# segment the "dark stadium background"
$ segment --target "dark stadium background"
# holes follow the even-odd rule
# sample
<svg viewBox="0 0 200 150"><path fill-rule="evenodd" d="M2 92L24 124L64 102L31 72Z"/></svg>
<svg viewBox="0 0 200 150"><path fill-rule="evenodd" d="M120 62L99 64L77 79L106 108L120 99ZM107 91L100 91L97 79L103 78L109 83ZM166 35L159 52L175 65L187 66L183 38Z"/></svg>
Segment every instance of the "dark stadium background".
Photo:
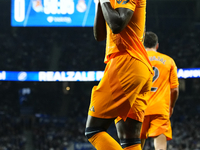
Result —
<svg viewBox="0 0 200 150"><path fill-rule="evenodd" d="M98 84L98 82L18 82L0 81L0 150L92 150L84 135L85 124L92 86ZM96 42L93 37L92 27L10 27L10 0L0 0L0 70L13 71L87 71L104 70L105 64L103 63L105 42ZM172 57L179 68L200 68L200 0L147 0L147 17L146 30L154 32L158 34L160 46L159 51ZM200 78L194 78L192 79L180 79L180 95L176 105L174 113L171 119L173 131L173 140L168 143L168 150L200 150ZM149 139L146 144L145 150L149 150L153 149L151 139ZM118 141L113 124L109 131ZM65 87L71 87L68 92Z"/></svg>

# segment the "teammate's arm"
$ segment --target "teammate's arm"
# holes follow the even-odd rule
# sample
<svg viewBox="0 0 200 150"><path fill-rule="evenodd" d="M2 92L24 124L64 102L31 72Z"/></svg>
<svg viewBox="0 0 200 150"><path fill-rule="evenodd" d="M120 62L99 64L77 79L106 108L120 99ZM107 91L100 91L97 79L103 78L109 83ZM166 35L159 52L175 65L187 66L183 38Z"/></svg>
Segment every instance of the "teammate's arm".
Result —
<svg viewBox="0 0 200 150"><path fill-rule="evenodd" d="M111 2L103 2L102 4L102 0L100 0L102 10L104 18L108 25L111 29L114 34L117 34L121 32L126 26L130 20L134 12L132 10L125 8L121 8L113 9L110 3Z"/></svg>
<svg viewBox="0 0 200 150"><path fill-rule="evenodd" d="M177 71L177 67L173 59L171 59L172 64L170 76L170 81L171 87L170 85L171 89L171 94L170 109L170 118L173 113L173 110L175 106L175 104L178 98L179 94L179 90L178 86L179 88L178 84L179 86Z"/></svg>
<svg viewBox="0 0 200 150"><path fill-rule="evenodd" d="M94 25L93 30L94 36L97 41L102 41L106 39L106 26L105 19L104 19L101 7L100 2L98 2L97 7L97 11L95 17Z"/></svg>
<svg viewBox="0 0 200 150"><path fill-rule="evenodd" d="M172 88L171 91L171 98L170 111L170 117L173 113L173 110L175 106L175 104L178 98L179 94L179 89L177 86L176 88Z"/></svg>

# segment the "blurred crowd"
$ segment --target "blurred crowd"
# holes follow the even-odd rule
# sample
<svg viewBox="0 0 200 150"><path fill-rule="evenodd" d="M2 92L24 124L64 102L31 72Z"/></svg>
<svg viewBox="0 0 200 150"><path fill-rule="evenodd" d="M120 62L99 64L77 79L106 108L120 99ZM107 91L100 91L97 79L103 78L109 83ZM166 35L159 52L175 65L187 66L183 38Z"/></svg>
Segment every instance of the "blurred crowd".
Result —
<svg viewBox="0 0 200 150"><path fill-rule="evenodd" d="M102 70L104 69L104 65L103 61L104 57L104 48L105 42L95 42L93 37L92 28L12 28L12 33L0 34L0 40L5 42L0 42L0 59L1 61L0 66L1 70L18 71L50 71L54 70L59 71L87 71Z"/></svg>
<svg viewBox="0 0 200 150"><path fill-rule="evenodd" d="M0 150L26 150L26 145L31 146L33 150L67 150L71 143L86 143L87 140L84 134L85 125L87 109L81 107L85 104L77 106L77 110L71 110L71 114L69 116L63 117L55 115L54 116L42 114L38 114L25 116L21 115L17 116L12 116L1 112L0 119ZM171 119L173 134L173 139L168 142L168 150L200 150L200 133L198 132L200 129L200 107L199 98L195 96L181 96L177 102L176 105L173 116L172 115ZM153 141L150 137L146 142L144 150L153 150ZM109 128L109 133L118 141L114 125ZM26 141L32 140L31 144ZM77 113L77 111L83 109L81 112ZM81 102L76 101L77 104ZM27 131L29 134L27 137ZM193 101L191 104L191 99Z"/></svg>
<svg viewBox="0 0 200 150"><path fill-rule="evenodd" d="M187 30L184 28L180 28L182 29L177 29L177 31L171 32L164 34L160 32L157 33L158 35L160 46L161 47L157 50L159 51L170 56L174 59L176 63L178 68L199 68L200 66L200 62L198 61L200 58L199 52L200 50L200 41L199 43L200 35L200 30L199 30L195 28Z"/></svg>
<svg viewBox="0 0 200 150"><path fill-rule="evenodd" d="M9 115L0 113L0 149L3 150L26 150L24 149L26 142L26 138L23 134L23 126L20 117L13 117Z"/></svg>
<svg viewBox="0 0 200 150"><path fill-rule="evenodd" d="M80 120L77 119L79 118L68 118L50 117L40 117L42 118L37 118L33 125L32 129L33 135L33 139L34 143L33 146L35 150L63 150L67 149L70 145L70 143L77 142L87 142L87 141L84 135L84 129L85 123Z"/></svg>
<svg viewBox="0 0 200 150"><path fill-rule="evenodd" d="M12 28L12 32L9 34L0 34L0 40L5 41L0 43L1 52L0 59L1 61L0 66L1 70L5 70L20 71L24 70L29 71L35 71L42 70L46 71L50 70L67 71L85 71L104 70L105 64L103 63L105 51L105 41L99 42L95 42L93 35L92 28L88 27L89 28ZM199 41L200 37L200 30L186 30L182 29L172 33L167 33L157 32L159 39L160 46L159 51L172 57L175 61L179 69L180 68L194 68L200 66L199 57L199 53L200 45Z"/></svg>

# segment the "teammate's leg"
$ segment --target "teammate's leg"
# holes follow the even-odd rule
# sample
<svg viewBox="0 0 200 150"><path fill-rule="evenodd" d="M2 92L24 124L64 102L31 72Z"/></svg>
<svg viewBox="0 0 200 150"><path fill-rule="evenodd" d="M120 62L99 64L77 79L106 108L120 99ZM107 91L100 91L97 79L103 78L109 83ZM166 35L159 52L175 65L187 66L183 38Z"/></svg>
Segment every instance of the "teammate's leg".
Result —
<svg viewBox="0 0 200 150"><path fill-rule="evenodd" d="M163 134L160 135L155 138L154 139L154 144L155 150L166 150L167 148L167 139L165 135Z"/></svg>
<svg viewBox="0 0 200 150"><path fill-rule="evenodd" d="M114 120L114 118L112 119L106 119L96 118L89 115L88 116L86 126L85 134L88 139L89 142L98 150L123 150L122 148L117 141L110 136L106 131L111 124Z"/></svg>
<svg viewBox="0 0 200 150"><path fill-rule="evenodd" d="M123 149L126 150L141 150L141 149L140 132L142 124L143 123L136 120L129 118L127 118L125 122L122 120L121 119L118 123L117 121L116 127L119 139L120 139L120 143Z"/></svg>

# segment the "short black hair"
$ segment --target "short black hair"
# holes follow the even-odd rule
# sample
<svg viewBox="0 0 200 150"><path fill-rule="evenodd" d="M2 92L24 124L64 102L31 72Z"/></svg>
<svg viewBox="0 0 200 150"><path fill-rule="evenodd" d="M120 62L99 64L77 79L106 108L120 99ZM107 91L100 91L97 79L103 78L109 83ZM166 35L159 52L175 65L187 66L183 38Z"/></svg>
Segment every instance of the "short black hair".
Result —
<svg viewBox="0 0 200 150"><path fill-rule="evenodd" d="M152 48L156 47L156 46L158 42L158 36L154 33L150 31L151 32L146 32L145 34L144 43L144 47L147 48Z"/></svg>

